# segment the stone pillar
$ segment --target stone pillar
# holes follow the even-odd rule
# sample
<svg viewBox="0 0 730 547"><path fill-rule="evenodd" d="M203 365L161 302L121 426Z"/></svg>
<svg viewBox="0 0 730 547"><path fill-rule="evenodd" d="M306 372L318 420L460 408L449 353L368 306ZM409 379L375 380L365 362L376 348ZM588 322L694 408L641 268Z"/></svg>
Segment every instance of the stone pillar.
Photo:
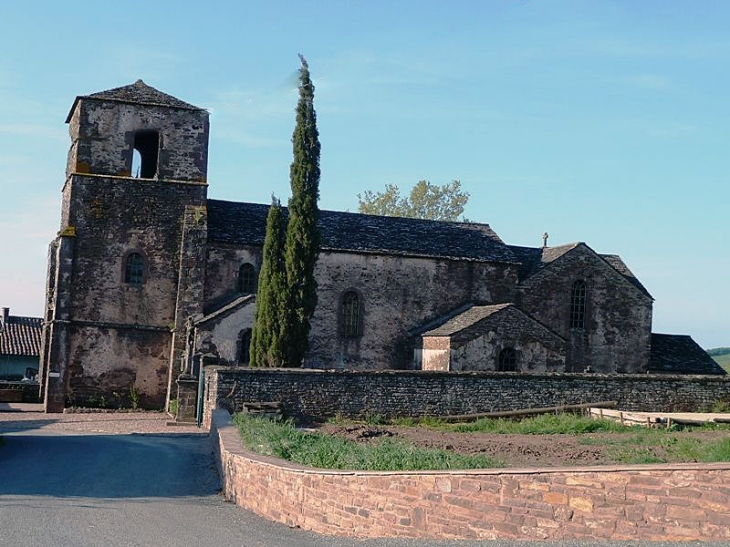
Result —
<svg viewBox="0 0 730 547"><path fill-rule="evenodd" d="M52 309L48 310L50 319L45 326L48 342L43 354L46 361L42 366L45 378L45 391L44 395L45 411L49 413L59 413L64 411L68 378L69 340L72 275L75 241L75 230L70 226L60 233L55 248L55 277L53 285Z"/></svg>
<svg viewBox="0 0 730 547"><path fill-rule="evenodd" d="M191 375L180 375L176 381L177 386L178 404L177 413L174 419L178 422L196 422L197 407L198 379Z"/></svg>
<svg viewBox="0 0 730 547"><path fill-rule="evenodd" d="M205 269L207 234L207 206L189 205L185 207L180 255L179 278L176 303L175 321L170 359L170 368L168 382L168 396L167 405L169 409L169 399L175 395L173 381L181 377L183 384L178 383L178 409L182 406L182 397L188 394L180 392L180 386L185 384L193 348L188 348L188 331L192 324L191 319L202 312L204 293Z"/></svg>

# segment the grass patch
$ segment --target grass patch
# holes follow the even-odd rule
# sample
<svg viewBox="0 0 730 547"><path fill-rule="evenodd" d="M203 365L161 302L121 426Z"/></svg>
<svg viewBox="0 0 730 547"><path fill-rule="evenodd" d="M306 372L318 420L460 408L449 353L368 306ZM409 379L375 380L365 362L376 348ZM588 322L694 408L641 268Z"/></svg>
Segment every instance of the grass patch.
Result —
<svg viewBox="0 0 730 547"><path fill-rule="evenodd" d="M466 456L443 450L425 449L406 443L387 439L369 444L359 444L340 437L298 430L291 421L275 422L242 414L235 414L234 420L239 430L242 440L249 449L259 454L277 457L300 464L318 468L360 470L385 471L439 470L456 469L474 469L500 467L504 465L486 456Z"/></svg>
<svg viewBox="0 0 730 547"><path fill-rule="evenodd" d="M713 356L713 358L725 371L730 373L730 353L726 354Z"/></svg>
<svg viewBox="0 0 730 547"><path fill-rule="evenodd" d="M592 438L588 437L580 441L584 444L601 444L609 447L609 454L617 461L627 464L701 462L705 463L730 461L730 437L712 441L705 440L687 435L687 430L675 430L634 428L631 434L609 437ZM712 428L697 428L701 430Z"/></svg>
<svg viewBox="0 0 730 547"><path fill-rule="evenodd" d="M428 418L417 420L397 420L394 425L425 427L445 431L468 433L514 434L548 435L553 434L570 434L577 435L591 433L622 433L633 431L631 427L606 419L595 419L577 414L567 413L559 414L545 414L518 420L484 418L468 423L449 423L438 419Z"/></svg>

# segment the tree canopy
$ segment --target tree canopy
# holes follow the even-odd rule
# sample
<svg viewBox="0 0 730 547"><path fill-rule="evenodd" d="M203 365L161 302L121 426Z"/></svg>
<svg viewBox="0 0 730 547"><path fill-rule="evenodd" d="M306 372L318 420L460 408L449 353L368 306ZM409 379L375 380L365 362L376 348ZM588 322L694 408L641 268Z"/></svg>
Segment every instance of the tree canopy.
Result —
<svg viewBox="0 0 730 547"><path fill-rule="evenodd" d="M290 179L292 194L288 204L289 219L287 227L284 252L288 302L287 316L283 324L282 336L287 349L289 366L301 366L309 344L310 319L317 304L317 285L314 275L314 268L319 254L320 236L317 224L319 213L318 207L320 172L320 146L314 106L314 88L306 59L300 55L301 67L299 71L299 97L296 113L296 124L293 135L293 159L290 170Z"/></svg>
<svg viewBox="0 0 730 547"><path fill-rule="evenodd" d="M434 220L450 221L465 220L462 216L466 204L469 198L469 193L462 190L460 181L456 180L439 186L425 180L420 180L411 190L409 196L401 196L400 188L396 185L388 184L383 192L375 192L368 190L358 196L359 204L358 209L360 213Z"/></svg>
<svg viewBox="0 0 730 547"><path fill-rule="evenodd" d="M250 365L256 367L278 367L286 364L286 354L282 337L282 322L286 314L286 289L283 250L286 226L279 200L272 196L272 203L268 213L261 271L260 270L256 302L256 308L250 348Z"/></svg>

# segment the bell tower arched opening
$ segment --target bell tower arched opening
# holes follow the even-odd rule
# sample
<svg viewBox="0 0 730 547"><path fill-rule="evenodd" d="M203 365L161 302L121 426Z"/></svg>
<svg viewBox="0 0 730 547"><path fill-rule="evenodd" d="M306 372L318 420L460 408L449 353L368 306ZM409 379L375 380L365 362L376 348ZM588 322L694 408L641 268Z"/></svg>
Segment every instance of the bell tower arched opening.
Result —
<svg viewBox="0 0 730 547"><path fill-rule="evenodd" d="M131 168L132 177L139 178L149 179L157 177L157 173L159 149L159 132L151 130L138 131L134 136L132 170Z"/></svg>

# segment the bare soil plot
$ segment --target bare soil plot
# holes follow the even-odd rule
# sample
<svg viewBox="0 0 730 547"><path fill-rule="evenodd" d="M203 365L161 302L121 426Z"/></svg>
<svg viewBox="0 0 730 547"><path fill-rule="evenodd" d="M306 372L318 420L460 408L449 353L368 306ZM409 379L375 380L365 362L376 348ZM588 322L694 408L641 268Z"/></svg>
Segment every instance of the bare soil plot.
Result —
<svg viewBox="0 0 730 547"><path fill-rule="evenodd" d="M505 463L505 467L565 467L630 463L649 463L662 461L681 462L695 461L690 450L684 452L677 458L676 450L670 450L679 443L706 443L719 441L730 437L730 430L702 430L665 433L642 428L635 433L592 433L580 435L557 434L549 435L538 435L446 432L428 428L382 425L360 425L324 424L318 428L319 432L342 436L359 443L369 443L384 439L403 440L425 448L445 449L468 455L483 454Z"/></svg>

